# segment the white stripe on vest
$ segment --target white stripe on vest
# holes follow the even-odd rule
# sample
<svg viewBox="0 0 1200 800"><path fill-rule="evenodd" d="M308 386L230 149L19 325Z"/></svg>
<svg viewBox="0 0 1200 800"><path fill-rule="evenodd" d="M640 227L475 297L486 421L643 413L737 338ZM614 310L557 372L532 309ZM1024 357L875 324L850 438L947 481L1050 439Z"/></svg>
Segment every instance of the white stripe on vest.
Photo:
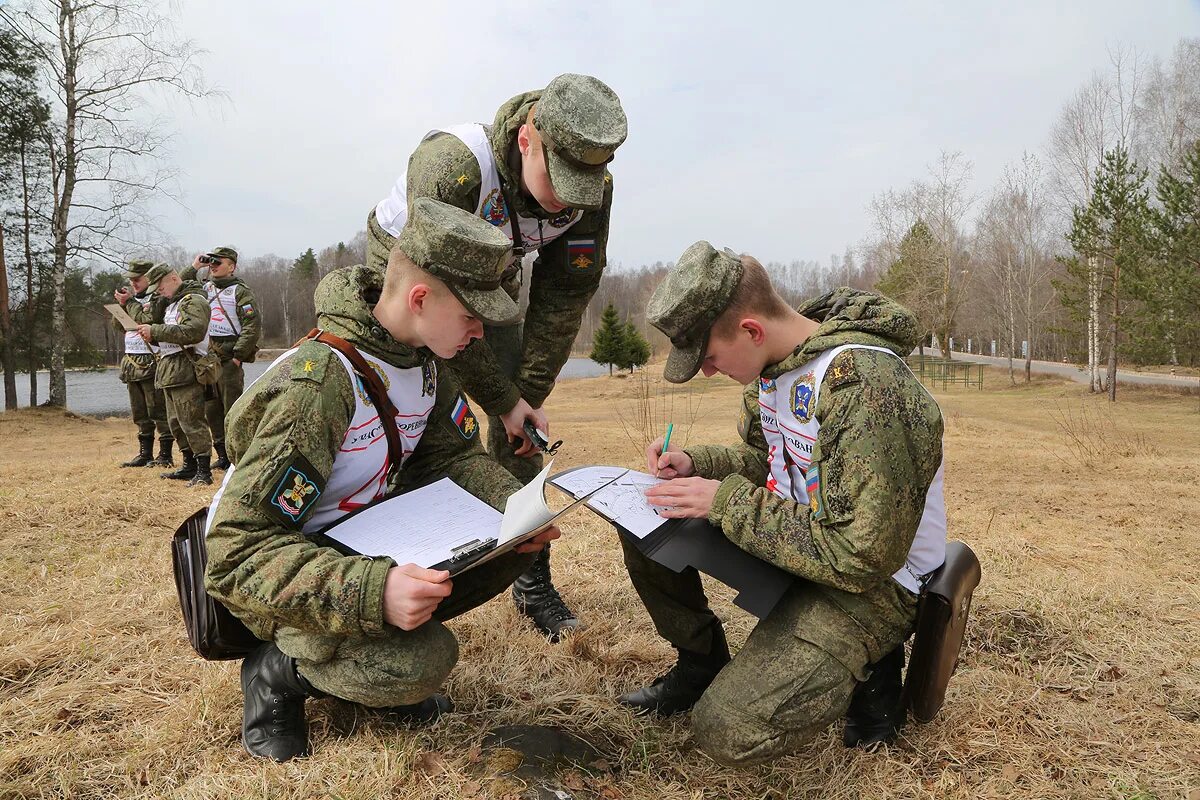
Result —
<svg viewBox="0 0 1200 800"><path fill-rule="evenodd" d="M335 454L331 472L312 512L302 527L302 532L311 533L326 527L349 512L384 496L390 458L385 435L378 414L348 359L338 351L332 350L349 374L355 390L355 408L343 441ZM421 440L436 398L436 366L431 363L429 367L433 372L433 393L424 393L424 367L398 368L377 360L359 350L363 358L379 373L396 408L403 452L402 465L407 461ZM266 371L248 386L247 390L274 370L298 348L292 348L277 358ZM212 507L216 507L235 468L231 466L213 500Z"/></svg>
<svg viewBox="0 0 1200 800"><path fill-rule="evenodd" d="M767 488L780 497L809 506L806 478L820 427L815 414L821 383L830 364L839 353L849 349L875 350L898 358L894 352L885 348L860 345L843 345L825 351L802 366L771 381L759 380L760 421L768 447L768 464L770 472ZM940 465L927 492L924 511L904 566L891 577L911 592L919 592L921 579L944 563L947 525L944 497L944 461Z"/></svg>
<svg viewBox="0 0 1200 800"><path fill-rule="evenodd" d="M168 306L164 314L163 325L178 325L180 315L180 302L184 298L180 297ZM177 344L165 342L160 342L158 346L160 355L165 356L180 352L185 348ZM208 351L208 333L199 343L187 346L197 355L206 355Z"/></svg>
<svg viewBox="0 0 1200 800"><path fill-rule="evenodd" d="M469 123L430 131L422 141L438 133L448 133L458 138L472 151L480 166L482 182L476 214L497 227L512 240L508 209L501 190L501 184L486 129L482 124ZM558 238L582 217L582 210L571 209L548 221L516 216L526 251L534 251ZM388 196L377 205L375 210L376 222L393 237L399 235L407 219L407 173L403 173L396 182Z"/></svg>
<svg viewBox="0 0 1200 800"><path fill-rule="evenodd" d="M211 312L208 332L209 336L241 336L241 324L237 317L236 291L237 287L236 283L219 290L212 282L206 282L205 286L209 299Z"/></svg>
<svg viewBox="0 0 1200 800"><path fill-rule="evenodd" d="M157 352L158 348L147 343L136 331L126 331L124 334L124 352L127 354L149 354ZM149 308L154 296L148 293L144 301L136 297L132 298L134 302L138 302L144 310Z"/></svg>

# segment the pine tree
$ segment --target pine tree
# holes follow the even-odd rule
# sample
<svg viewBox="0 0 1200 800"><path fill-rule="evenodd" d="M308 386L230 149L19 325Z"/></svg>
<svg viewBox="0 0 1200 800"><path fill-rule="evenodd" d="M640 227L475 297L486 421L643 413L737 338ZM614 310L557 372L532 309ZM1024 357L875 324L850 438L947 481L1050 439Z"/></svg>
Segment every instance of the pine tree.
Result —
<svg viewBox="0 0 1200 800"><path fill-rule="evenodd" d="M628 369L632 373L635 367L644 366L649 360L651 353L651 348L648 341L644 338L634 324L630 322L623 327L623 336L622 361L617 366Z"/></svg>
<svg viewBox="0 0 1200 800"><path fill-rule="evenodd" d="M923 332L920 348L922 352L929 333L934 330L937 317L937 293L941 284L939 269L938 245L927 225L919 219L903 237L899 245L899 257L877 281L876 287L879 292L903 304L914 313ZM948 345L943 343L942 358L950 358Z"/></svg>
<svg viewBox="0 0 1200 800"><path fill-rule="evenodd" d="M601 318L600 326L594 334L592 351L589 357L598 364L608 364L611 376L614 365L620 366L625 359L626 341L624 327L621 323L615 306L610 302L606 307Z"/></svg>
<svg viewBox="0 0 1200 800"><path fill-rule="evenodd" d="M305 280L311 280L316 277L318 266L316 258L313 249L310 247L298 258L293 263L293 272L299 278Z"/></svg>

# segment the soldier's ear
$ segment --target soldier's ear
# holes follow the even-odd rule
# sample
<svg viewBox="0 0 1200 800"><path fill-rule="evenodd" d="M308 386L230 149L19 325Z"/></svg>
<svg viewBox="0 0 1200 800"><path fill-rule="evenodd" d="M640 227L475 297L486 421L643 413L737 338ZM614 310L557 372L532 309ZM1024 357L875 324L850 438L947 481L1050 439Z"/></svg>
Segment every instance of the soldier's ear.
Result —
<svg viewBox="0 0 1200 800"><path fill-rule="evenodd" d="M519 150L523 157L528 157L530 148L530 138L528 128L528 123L524 123L519 129L517 139Z"/></svg>
<svg viewBox="0 0 1200 800"><path fill-rule="evenodd" d="M408 311L413 314L418 315L424 312L433 298L433 292L431 288L427 283L421 282L416 282L408 290L405 295Z"/></svg>
<svg viewBox="0 0 1200 800"><path fill-rule="evenodd" d="M744 318L739 325L740 330L750 335L752 343L757 346L761 346L765 340L765 329L762 323L756 319L752 318Z"/></svg>

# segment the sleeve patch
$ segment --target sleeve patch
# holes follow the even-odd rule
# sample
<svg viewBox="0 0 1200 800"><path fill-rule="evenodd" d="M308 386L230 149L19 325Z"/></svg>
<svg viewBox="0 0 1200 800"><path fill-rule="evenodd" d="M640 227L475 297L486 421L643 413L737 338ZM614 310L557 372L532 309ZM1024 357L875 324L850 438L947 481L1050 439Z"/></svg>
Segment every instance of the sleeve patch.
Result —
<svg viewBox="0 0 1200 800"><path fill-rule="evenodd" d="M579 273L588 271L597 264L596 251L596 242L594 238L585 239L569 239L567 243L567 261L572 271Z"/></svg>
<svg viewBox="0 0 1200 800"><path fill-rule="evenodd" d="M826 514L823 496L823 488L821 484L821 478L818 464L813 464L809 469L806 475L805 487L808 497L812 520L819 521L823 520Z"/></svg>
<svg viewBox="0 0 1200 800"><path fill-rule="evenodd" d="M857 371L852 351L848 351L840 354L834 359L826 374L825 379L829 389L836 390L846 386L859 383L861 379Z"/></svg>
<svg viewBox="0 0 1200 800"><path fill-rule="evenodd" d="M478 422L472 410L464 397L460 394L453 405L450 416L452 424L456 427L464 439L470 440L478 433Z"/></svg>
<svg viewBox="0 0 1200 800"><path fill-rule="evenodd" d="M748 410L744 407L743 407L740 414L737 428L739 435L744 441L748 441L750 426L750 419Z"/></svg>
<svg viewBox="0 0 1200 800"><path fill-rule="evenodd" d="M302 520L307 517L315 506L325 487L325 480L303 455L295 453L282 466L270 484L272 488L260 503L262 510L271 518L291 527L298 527Z"/></svg>

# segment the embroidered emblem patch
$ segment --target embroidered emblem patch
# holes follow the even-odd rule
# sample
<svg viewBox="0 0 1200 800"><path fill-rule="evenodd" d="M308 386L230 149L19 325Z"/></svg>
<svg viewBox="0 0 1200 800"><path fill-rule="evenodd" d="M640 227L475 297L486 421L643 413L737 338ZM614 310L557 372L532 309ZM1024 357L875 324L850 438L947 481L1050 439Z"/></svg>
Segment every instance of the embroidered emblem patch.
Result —
<svg viewBox="0 0 1200 800"><path fill-rule="evenodd" d="M373 403L365 389L362 378L356 374L355 377L355 387L361 401L367 406L373 406ZM384 387L385 391L390 389L390 379L380 366L371 360L366 360L378 376Z"/></svg>
<svg viewBox="0 0 1200 800"><path fill-rule="evenodd" d="M759 381L760 391L762 393L771 393L776 391L776 383L775 379L766 379L760 377Z"/></svg>
<svg viewBox="0 0 1200 800"><path fill-rule="evenodd" d="M431 361L422 365L422 397L435 395L436 389L436 364Z"/></svg>
<svg viewBox="0 0 1200 800"><path fill-rule="evenodd" d="M574 221L576 212L572 210L567 210L549 220L549 225L554 228L560 229L569 225Z"/></svg>
<svg viewBox="0 0 1200 800"><path fill-rule="evenodd" d="M451 421L465 439L472 439L478 430L478 422L470 407L463 397L459 395L451 413Z"/></svg>
<svg viewBox="0 0 1200 800"><path fill-rule="evenodd" d="M264 503L265 510L272 516L287 524L299 523L314 507L323 490L323 480L313 467L303 456L296 454L292 460L284 467L272 490L267 496Z"/></svg>
<svg viewBox="0 0 1200 800"><path fill-rule="evenodd" d="M588 270L595 262L595 239L586 239L584 240L568 240L568 262L578 270Z"/></svg>
<svg viewBox="0 0 1200 800"><path fill-rule="evenodd" d="M812 418L814 394L814 374L810 371L796 381L792 388L791 397L791 411L801 423L808 423Z"/></svg>
<svg viewBox="0 0 1200 800"><path fill-rule="evenodd" d="M806 478L805 486L809 501L812 519L819 521L824 518L825 512L821 490L820 482L819 465L813 465L809 468Z"/></svg>
<svg viewBox="0 0 1200 800"><path fill-rule="evenodd" d="M827 372L825 380L830 389L836 389L850 384L859 383L859 378L855 366L852 353L846 352L836 357Z"/></svg>
<svg viewBox="0 0 1200 800"><path fill-rule="evenodd" d="M504 225L509 218L507 207L500 189L496 188L487 195L482 205L480 214L483 219L496 226Z"/></svg>
<svg viewBox="0 0 1200 800"><path fill-rule="evenodd" d="M251 304L245 304L241 308L245 316L254 316L255 310Z"/></svg>

